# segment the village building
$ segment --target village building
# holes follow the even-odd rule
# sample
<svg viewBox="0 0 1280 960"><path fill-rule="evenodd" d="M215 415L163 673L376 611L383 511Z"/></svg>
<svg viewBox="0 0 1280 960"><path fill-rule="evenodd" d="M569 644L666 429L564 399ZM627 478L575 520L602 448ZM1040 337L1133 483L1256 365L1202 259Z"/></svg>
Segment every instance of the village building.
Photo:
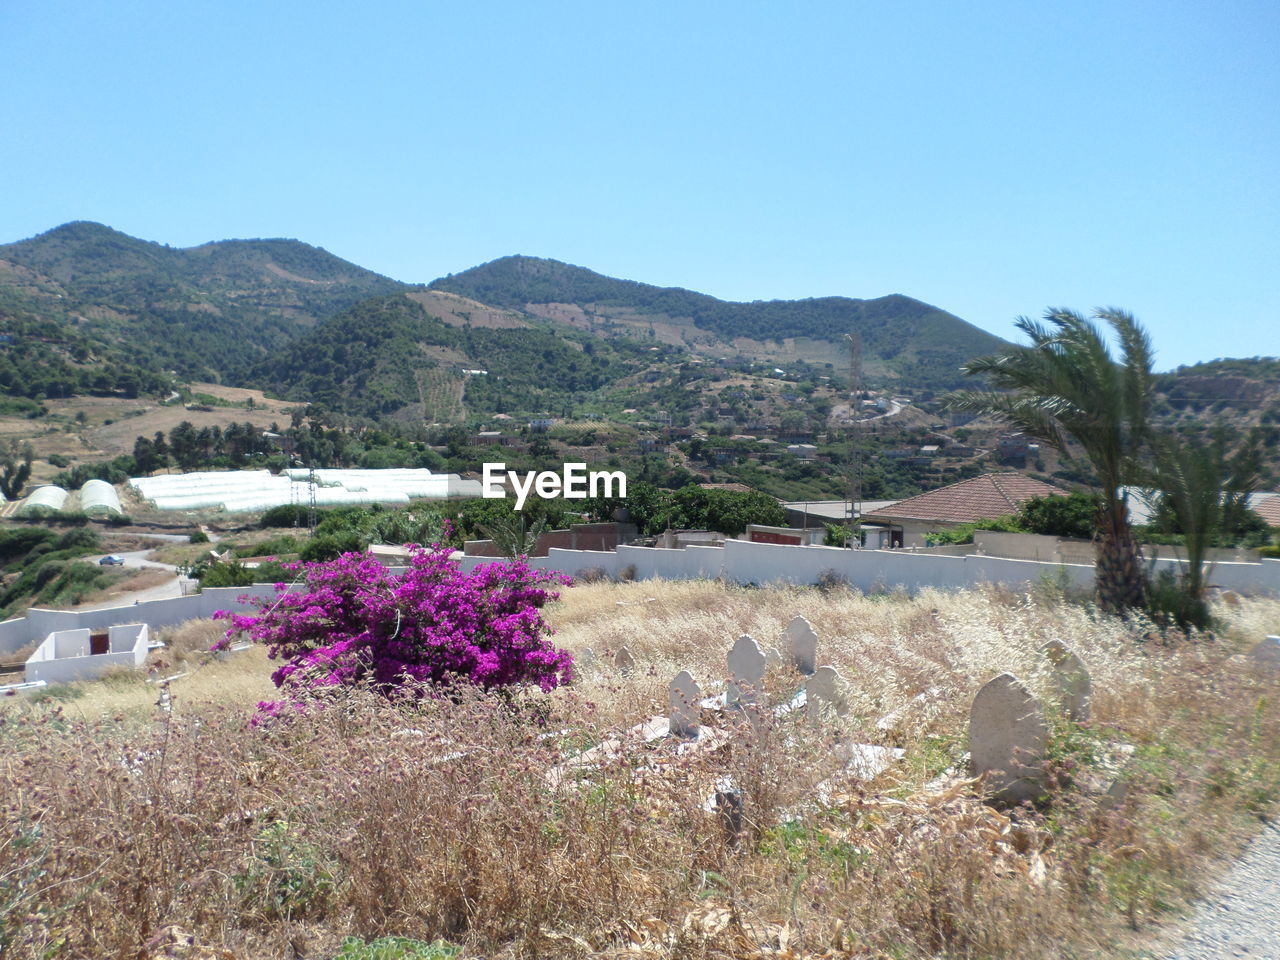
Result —
<svg viewBox="0 0 1280 960"><path fill-rule="evenodd" d="M864 513L864 522L886 526L890 532L890 544L894 547L926 547L926 535L960 525L1018 513L1024 503L1036 497L1065 495L1065 491L1051 485L1014 473L993 473L962 481Z"/></svg>

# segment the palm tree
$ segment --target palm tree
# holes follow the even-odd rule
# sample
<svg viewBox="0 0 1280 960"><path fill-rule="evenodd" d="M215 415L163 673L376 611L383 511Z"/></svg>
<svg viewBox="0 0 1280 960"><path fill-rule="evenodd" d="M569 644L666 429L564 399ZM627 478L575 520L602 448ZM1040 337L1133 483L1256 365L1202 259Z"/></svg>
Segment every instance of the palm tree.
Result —
<svg viewBox="0 0 1280 960"><path fill-rule="evenodd" d="M479 525L480 532L494 543L495 548L502 557L513 560L530 556L536 548L539 537L547 525L545 517L540 517L530 524L523 512L513 511L510 515L486 524Z"/></svg>
<svg viewBox="0 0 1280 960"><path fill-rule="evenodd" d="M1221 537L1229 544L1248 506L1248 496L1261 482L1261 461L1257 434L1250 436L1233 456L1229 451L1229 438L1218 429L1206 443L1198 439L1185 439L1172 434L1152 438L1151 484L1157 491L1157 512L1165 515L1184 536L1186 558L1173 617L1181 627L1195 626L1204 629L1212 624L1204 593L1210 565L1205 563L1208 549Z"/></svg>
<svg viewBox="0 0 1280 960"><path fill-rule="evenodd" d="M1115 362L1099 325L1068 309L1049 309L1043 323L1020 317L1014 325L1031 339L1031 345L1015 345L1002 352L975 359L961 368L966 375L985 376L993 389L959 390L947 398L953 408L1000 417L1041 442L1065 451L1069 440L1078 444L1089 459L1103 489L1098 517L1099 547L1096 574L1098 601L1103 610L1118 614L1145 605L1146 577L1129 523L1125 487L1139 478L1138 454L1147 436L1152 386L1152 348L1146 332L1130 313L1112 308L1095 310L1092 318L1109 324L1121 348L1121 361Z"/></svg>

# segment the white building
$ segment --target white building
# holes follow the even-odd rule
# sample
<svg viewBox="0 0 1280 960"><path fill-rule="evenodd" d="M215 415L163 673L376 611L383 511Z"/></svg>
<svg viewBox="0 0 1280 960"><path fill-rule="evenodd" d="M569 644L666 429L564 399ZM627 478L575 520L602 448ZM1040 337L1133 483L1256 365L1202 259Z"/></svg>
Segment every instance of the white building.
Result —
<svg viewBox="0 0 1280 960"><path fill-rule="evenodd" d="M123 624L109 627L106 631L93 633L87 628L51 632L25 663L25 678L27 682L40 681L55 683L95 679L113 667L142 667L147 655L149 630L147 624Z"/></svg>

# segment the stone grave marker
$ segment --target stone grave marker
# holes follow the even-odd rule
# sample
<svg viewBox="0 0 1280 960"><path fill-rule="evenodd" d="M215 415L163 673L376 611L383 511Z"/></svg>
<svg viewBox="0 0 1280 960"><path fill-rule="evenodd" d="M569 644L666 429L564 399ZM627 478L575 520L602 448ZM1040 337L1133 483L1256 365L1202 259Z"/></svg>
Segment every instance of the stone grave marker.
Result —
<svg viewBox="0 0 1280 960"><path fill-rule="evenodd" d="M842 682L837 670L833 666L825 665L816 670L805 682L806 706L809 716L816 716L824 703L829 705L839 713L844 713L845 703L840 688Z"/></svg>
<svg viewBox="0 0 1280 960"><path fill-rule="evenodd" d="M1040 649L1050 663L1049 683L1052 695L1066 717L1074 722L1084 722L1090 718L1092 683L1088 669L1076 654L1067 646L1055 638L1044 644Z"/></svg>
<svg viewBox="0 0 1280 960"><path fill-rule="evenodd" d="M974 697L970 717L970 753L974 774L985 778L984 783L997 801L1012 804L1034 799L1042 793L1044 785L1039 763L1046 747L1048 733L1042 704L1030 694L1018 678L1009 673L1002 673L983 686Z"/></svg>
<svg viewBox="0 0 1280 960"><path fill-rule="evenodd" d="M1280 669L1280 636L1267 636L1250 650L1249 657L1256 663L1274 669Z"/></svg>
<svg viewBox="0 0 1280 960"><path fill-rule="evenodd" d="M628 648L624 645L618 649L614 656L614 663L619 672L624 676L630 676L635 666L635 660Z"/></svg>
<svg viewBox="0 0 1280 960"><path fill-rule="evenodd" d="M770 646L763 649L766 660L766 669L772 669L782 662L782 656L775 647Z"/></svg>
<svg viewBox="0 0 1280 960"><path fill-rule="evenodd" d="M740 636L727 655L727 665L730 679L726 691L726 704L730 705L735 703L752 704L756 702L762 683L766 662L766 658L756 641L750 636L745 634Z"/></svg>
<svg viewBox="0 0 1280 960"><path fill-rule="evenodd" d="M669 709L669 733L673 736L693 738L698 737L699 729L701 692L698 685L687 670L682 670L671 682L668 689Z"/></svg>
<svg viewBox="0 0 1280 960"><path fill-rule="evenodd" d="M592 648L587 647L580 650L575 659L575 663L581 676L595 673L597 669L597 658Z"/></svg>
<svg viewBox="0 0 1280 960"><path fill-rule="evenodd" d="M784 650L800 673L811 676L817 668L816 662L818 637L807 619L802 616L795 616L784 631L783 644Z"/></svg>

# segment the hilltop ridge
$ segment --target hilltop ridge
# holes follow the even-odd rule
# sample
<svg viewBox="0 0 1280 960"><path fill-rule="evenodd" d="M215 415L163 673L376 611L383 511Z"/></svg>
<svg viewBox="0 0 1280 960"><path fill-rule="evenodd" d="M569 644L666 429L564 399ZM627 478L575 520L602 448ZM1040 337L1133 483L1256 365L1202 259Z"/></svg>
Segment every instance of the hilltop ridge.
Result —
<svg viewBox="0 0 1280 960"><path fill-rule="evenodd" d="M572 324L598 332L623 329L707 354L735 352L761 359L784 356L842 366L847 365L846 333L860 334L867 372L873 379L904 379L920 387L943 388L961 383L959 366L971 357L1000 348L1006 342L935 306L898 293L867 300L839 296L744 302L727 301L678 287L664 287L610 277L561 261L525 256L508 256L432 282L428 288L451 292L490 304Z"/></svg>

